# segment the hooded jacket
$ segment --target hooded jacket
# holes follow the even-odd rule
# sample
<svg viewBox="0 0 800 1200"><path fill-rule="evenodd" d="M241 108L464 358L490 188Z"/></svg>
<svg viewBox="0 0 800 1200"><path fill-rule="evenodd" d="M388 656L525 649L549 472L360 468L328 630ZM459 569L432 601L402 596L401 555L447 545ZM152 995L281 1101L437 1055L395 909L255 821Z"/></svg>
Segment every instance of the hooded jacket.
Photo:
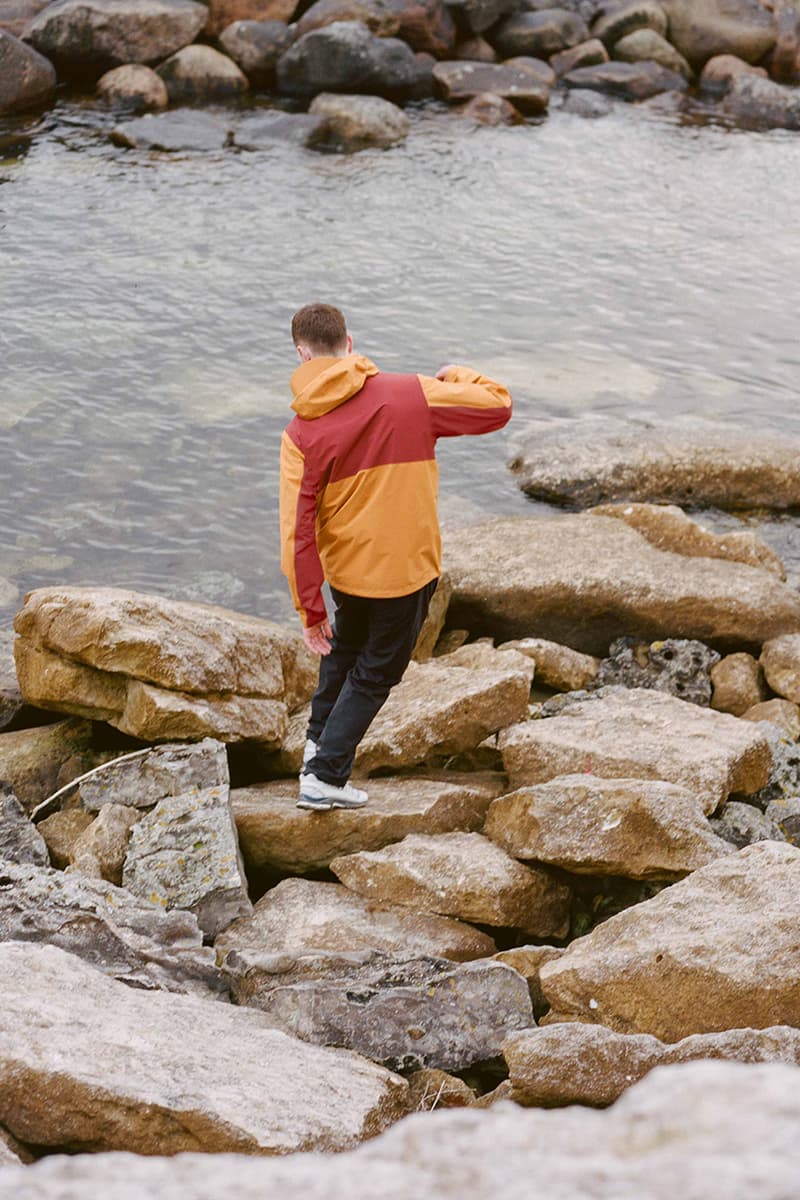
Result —
<svg viewBox="0 0 800 1200"><path fill-rule="evenodd" d="M309 628L325 620L326 611L321 591L323 579L344 593L368 597L395 597L409 594L439 576L441 568L441 542L437 512L438 474L434 447L438 437L488 433L504 426L511 415L511 397L504 387L463 366L449 369L446 382L424 376L384 374L367 358L352 354L342 358L316 357L300 366L291 377L295 416L283 434L281 446L280 489L281 563L303 624Z"/></svg>

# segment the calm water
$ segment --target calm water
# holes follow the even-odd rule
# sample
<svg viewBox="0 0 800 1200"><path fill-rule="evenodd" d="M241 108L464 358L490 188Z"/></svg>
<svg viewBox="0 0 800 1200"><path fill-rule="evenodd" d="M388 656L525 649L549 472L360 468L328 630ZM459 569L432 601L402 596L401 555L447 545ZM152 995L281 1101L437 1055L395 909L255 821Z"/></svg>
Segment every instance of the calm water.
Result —
<svg viewBox="0 0 800 1200"><path fill-rule="evenodd" d="M8 625L25 589L53 583L106 583L213 601L284 620L292 613L277 566L277 457L294 360L287 327L294 308L314 298L342 304L359 348L390 370L435 371L444 361L463 360L511 384L518 406L508 434L441 445L443 513L532 511L503 467L511 440L534 415L695 413L745 426L800 430L797 304L800 273L800 136L691 125L622 105L599 121L556 112L543 124L500 130L478 129L436 106L415 113L406 147L348 157L323 156L288 146L257 153L168 156L114 149L105 138L104 117L81 105L64 103L42 122L23 125L33 136L25 152L0 139L0 535L0 625ZM800 534L793 520L765 526L764 535L800 568Z"/></svg>

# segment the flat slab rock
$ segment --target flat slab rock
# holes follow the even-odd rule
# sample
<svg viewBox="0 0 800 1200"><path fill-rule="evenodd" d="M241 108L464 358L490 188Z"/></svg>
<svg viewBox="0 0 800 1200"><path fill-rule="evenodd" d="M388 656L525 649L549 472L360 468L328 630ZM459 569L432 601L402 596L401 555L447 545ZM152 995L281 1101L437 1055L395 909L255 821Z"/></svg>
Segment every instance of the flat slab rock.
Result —
<svg viewBox="0 0 800 1200"><path fill-rule="evenodd" d="M487 92L506 98L522 111L532 115L545 113L549 103L550 89L530 71L520 67L501 64L453 61L437 63L433 69L434 79L443 97L450 102L463 101Z"/></svg>
<svg viewBox="0 0 800 1200"><path fill-rule="evenodd" d="M613 500L663 502L696 507L785 509L800 505L800 438L749 431L713 422L679 421L668 424L614 423L603 421L566 420L537 427L509 464L520 488L532 497L553 502L569 502L583 507Z"/></svg>
<svg viewBox="0 0 800 1200"><path fill-rule="evenodd" d="M542 869L522 866L489 840L477 833L451 833L431 836L413 835L380 851L359 853L332 860L331 870L349 888L367 897L492 926L515 927L536 937L562 937L568 932L571 890Z"/></svg>
<svg viewBox="0 0 800 1200"><path fill-rule="evenodd" d="M329 1157L302 1155L267 1161L242 1155L183 1155L173 1158L102 1154L48 1157L31 1167L6 1169L0 1176L0 1189L16 1200L63 1200L68 1191L89 1200L139 1200L146 1194L165 1200L203 1200L232 1193L240 1200L264 1200L264 1196L280 1196L282 1200L325 1200L333 1195L345 1195L351 1200L408 1200L409 1195L465 1200L482 1200L501 1195L512 1200L538 1195L565 1198L592 1196L593 1200L725 1200L744 1194L757 1194L760 1200L783 1200L794 1195L800 1164L797 1130L800 1108L797 1069L780 1063L751 1066L728 1062L697 1062L660 1068L629 1090L612 1109L531 1110L507 1103L487 1111L468 1109L416 1114L355 1152Z"/></svg>
<svg viewBox="0 0 800 1200"><path fill-rule="evenodd" d="M167 152L209 152L220 151L230 144L234 136L233 123L203 111L179 110L175 112L140 117L121 122L110 131L109 137L114 144L123 148L153 150ZM249 148L245 139L244 148Z"/></svg>
<svg viewBox="0 0 800 1200"><path fill-rule="evenodd" d="M524 722L500 733L499 744L512 789L542 783L560 776L587 772L603 778L658 779L684 787L699 799L706 814L712 813L731 792L751 793L763 788L771 770L772 754L762 726L647 689L609 688L603 692L570 698L557 716Z"/></svg>
<svg viewBox="0 0 800 1200"><path fill-rule="evenodd" d="M561 958L542 967L541 988L552 1009L543 1022L575 1021L602 1024L620 1033L649 1033L663 1041L675 1042L691 1034L780 1025L800 1026L800 943L796 934L800 917L800 848L764 840L697 871L649 900L610 918L571 944Z"/></svg>
<svg viewBox="0 0 800 1200"><path fill-rule="evenodd" d="M309 1046L272 1029L260 1013L183 997L141 993L105 977L75 957L51 946L0 944L0 1003L5 1014L0 1035L0 1122L23 1143L73 1150L127 1150L146 1155L190 1151L282 1154L305 1150L343 1150L380 1131L403 1113L407 1095L406 1082L355 1055Z"/></svg>
<svg viewBox="0 0 800 1200"><path fill-rule="evenodd" d="M575 1104L601 1106L613 1103L628 1088L658 1066L688 1062L699 1059L716 1059L746 1063L784 1063L800 1067L800 1030L785 1025L762 1029L735 1029L714 1033L692 1035L670 1045L646 1034L621 1034L597 1025L563 1024L524 1031L510 1036L502 1049L510 1071L511 1099L520 1104L548 1107Z"/></svg>
<svg viewBox="0 0 800 1200"><path fill-rule="evenodd" d="M495 800L489 810L484 833L515 858L547 863L577 874L612 875L640 879L677 879L731 852L731 846L713 833L698 797L684 787L660 781L633 779L605 779L584 773L557 777L549 782L522 788Z"/></svg>
<svg viewBox="0 0 800 1200"><path fill-rule="evenodd" d="M445 559L455 587L448 619L455 626L499 638L538 636L602 657L613 639L627 635L649 642L664 637L692 638L728 649L746 648L800 628L800 594L768 573L737 562L688 557L656 548L622 520L582 514L554 517L498 517L445 533Z"/></svg>
<svg viewBox="0 0 800 1200"><path fill-rule="evenodd" d="M231 951L302 956L312 951L339 952L377 951L397 956L423 956L467 961L492 955L496 948L492 939L486 934L454 919L412 911L405 907L365 899L337 883L296 879L286 879L268 891L255 905L252 917L237 920L215 940L215 950L220 961Z"/></svg>
<svg viewBox="0 0 800 1200"><path fill-rule="evenodd" d="M462 964L435 958L396 957L377 953L296 956L264 955L245 951L229 953L222 964L238 1003L258 1008L273 1025L305 1041L351 1049L391 1068L404 1071L432 1067L450 1072L496 1057L507 1033L534 1023L527 981L513 969L490 958Z"/></svg>
<svg viewBox="0 0 800 1200"><path fill-rule="evenodd" d="M158 905L104 881L40 866L15 864L0 860L0 942L46 943L67 951L106 975L141 990L162 990L212 998L225 997L226 987L216 969L213 950L203 947L202 935L193 916L185 912L166 912Z"/></svg>
<svg viewBox="0 0 800 1200"><path fill-rule="evenodd" d="M368 783L369 804L362 810L335 810L322 814L311 814L296 807L298 789L296 779L276 781L233 790L230 796L244 861L254 867L273 867L282 871L301 873L328 866L335 857L363 850L377 850L412 833L436 834L457 830L472 831L481 829L490 802L503 790L502 777L488 772L466 776L453 775L452 781L411 776L375 778Z"/></svg>

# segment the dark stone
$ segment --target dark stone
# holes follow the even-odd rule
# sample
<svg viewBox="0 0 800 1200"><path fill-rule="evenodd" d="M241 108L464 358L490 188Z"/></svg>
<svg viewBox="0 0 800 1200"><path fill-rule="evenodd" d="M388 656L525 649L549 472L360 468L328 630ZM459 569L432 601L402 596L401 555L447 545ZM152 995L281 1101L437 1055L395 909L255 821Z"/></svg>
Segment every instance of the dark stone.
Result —
<svg viewBox="0 0 800 1200"><path fill-rule="evenodd" d="M709 707L712 695L711 671L721 656L701 642L687 639L668 639L647 644L628 637L620 637L610 645L608 657L602 661L592 688L619 685L629 688L645 688L665 692L692 703Z"/></svg>
<svg viewBox="0 0 800 1200"><path fill-rule="evenodd" d="M315 30L337 22L350 21L358 21L364 24L375 36L390 37L399 35L400 22L398 13L388 0L316 0L297 22L296 35L298 39Z"/></svg>
<svg viewBox="0 0 800 1200"><path fill-rule="evenodd" d="M398 39L376 37L360 22L337 22L303 36L280 58L277 67L278 90L287 95L302 97L312 96L324 91L376 94L393 99L419 98L431 93L432 85L432 61L416 56L409 46Z"/></svg>
<svg viewBox="0 0 800 1200"><path fill-rule="evenodd" d="M523 68L494 64L486 64L463 62L437 63L433 72L435 80L444 98L451 102L466 101L479 94L490 93L511 101L520 111L533 115L539 115L546 112L549 101L549 89L538 82L536 77Z"/></svg>
<svg viewBox="0 0 800 1200"><path fill-rule="evenodd" d="M724 807L720 816L709 820L712 828L717 835L740 849L746 846L762 840L786 840L783 833L772 819L753 805L736 801L729 801Z"/></svg>
<svg viewBox="0 0 800 1200"><path fill-rule="evenodd" d="M546 59L586 40L589 35L585 22L576 14L560 9L547 9L537 12L521 13L508 17L491 36L491 40L502 57L525 55Z"/></svg>
<svg viewBox="0 0 800 1200"><path fill-rule="evenodd" d="M30 820L11 789L6 785L0 784L0 859L22 864L30 864L38 866L49 866L50 861L46 844L34 825Z"/></svg>
<svg viewBox="0 0 800 1200"><path fill-rule="evenodd" d="M736 119L738 123L751 128L781 128L791 130L800 130L800 91L752 74L743 74L733 79L722 105L723 112Z"/></svg>
<svg viewBox="0 0 800 1200"><path fill-rule="evenodd" d="M576 69L608 62L609 56L602 42L598 39L590 39L557 54L551 60L551 65L558 76L562 76Z"/></svg>
<svg viewBox="0 0 800 1200"><path fill-rule="evenodd" d="M564 76L563 81L568 87L594 90L632 101L643 100L662 92L674 90L684 91L687 87L687 82L682 76L652 62L628 63L618 61L575 69Z"/></svg>
<svg viewBox="0 0 800 1200"><path fill-rule="evenodd" d="M42 106L51 100L56 87L56 73L52 64L41 54L6 31L0 29L0 115L21 112Z"/></svg>
<svg viewBox="0 0 800 1200"><path fill-rule="evenodd" d="M268 88L274 84L277 61L295 40L295 32L286 23L279 21L242 21L235 22L226 28L220 36L219 41L224 50L246 75L253 87Z"/></svg>
<svg viewBox="0 0 800 1200"><path fill-rule="evenodd" d="M233 134L233 142L238 148L251 151L267 148L279 142L296 144L310 148L317 147L326 141L328 130L327 122L324 118L302 113L289 113L273 109L246 115L237 125Z"/></svg>
<svg viewBox="0 0 800 1200"><path fill-rule="evenodd" d="M500 18L516 10L518 6L518 0L452 0L449 6L459 15L463 26L470 32L480 34L491 28Z"/></svg>
<svg viewBox="0 0 800 1200"><path fill-rule="evenodd" d="M111 141L122 147L174 152L187 151L217 151L222 149L231 141L232 127L225 122L207 113L180 110L174 112L136 119L117 126L110 134Z"/></svg>
<svg viewBox="0 0 800 1200"><path fill-rule="evenodd" d="M788 802L800 797L800 745L787 736L784 730L769 722L759 722L766 735L772 754L772 764L769 780L765 787L748 798L749 802L757 806L763 811L771 810L774 820L774 811L772 805Z"/></svg>
<svg viewBox="0 0 800 1200"><path fill-rule="evenodd" d="M445 59L453 56L457 38L457 26L449 8L442 0L388 0L399 18L399 26L397 36L407 43L414 51L431 53L436 59Z"/></svg>

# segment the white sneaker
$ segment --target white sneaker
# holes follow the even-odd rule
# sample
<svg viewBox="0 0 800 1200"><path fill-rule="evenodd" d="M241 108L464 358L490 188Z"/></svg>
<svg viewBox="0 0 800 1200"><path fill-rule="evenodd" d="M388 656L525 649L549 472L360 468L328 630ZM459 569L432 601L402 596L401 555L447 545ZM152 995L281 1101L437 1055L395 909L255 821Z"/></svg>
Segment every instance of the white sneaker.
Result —
<svg viewBox="0 0 800 1200"><path fill-rule="evenodd" d="M353 787L349 784L339 787L324 782L311 773L300 775L300 796L297 802L297 807L311 810L324 811L336 808L345 809L354 809L363 807L369 800L366 792Z"/></svg>
<svg viewBox="0 0 800 1200"><path fill-rule="evenodd" d="M317 752L317 744L311 739L307 737L303 753L302 764L302 768L305 768L308 764L315 756Z"/></svg>

